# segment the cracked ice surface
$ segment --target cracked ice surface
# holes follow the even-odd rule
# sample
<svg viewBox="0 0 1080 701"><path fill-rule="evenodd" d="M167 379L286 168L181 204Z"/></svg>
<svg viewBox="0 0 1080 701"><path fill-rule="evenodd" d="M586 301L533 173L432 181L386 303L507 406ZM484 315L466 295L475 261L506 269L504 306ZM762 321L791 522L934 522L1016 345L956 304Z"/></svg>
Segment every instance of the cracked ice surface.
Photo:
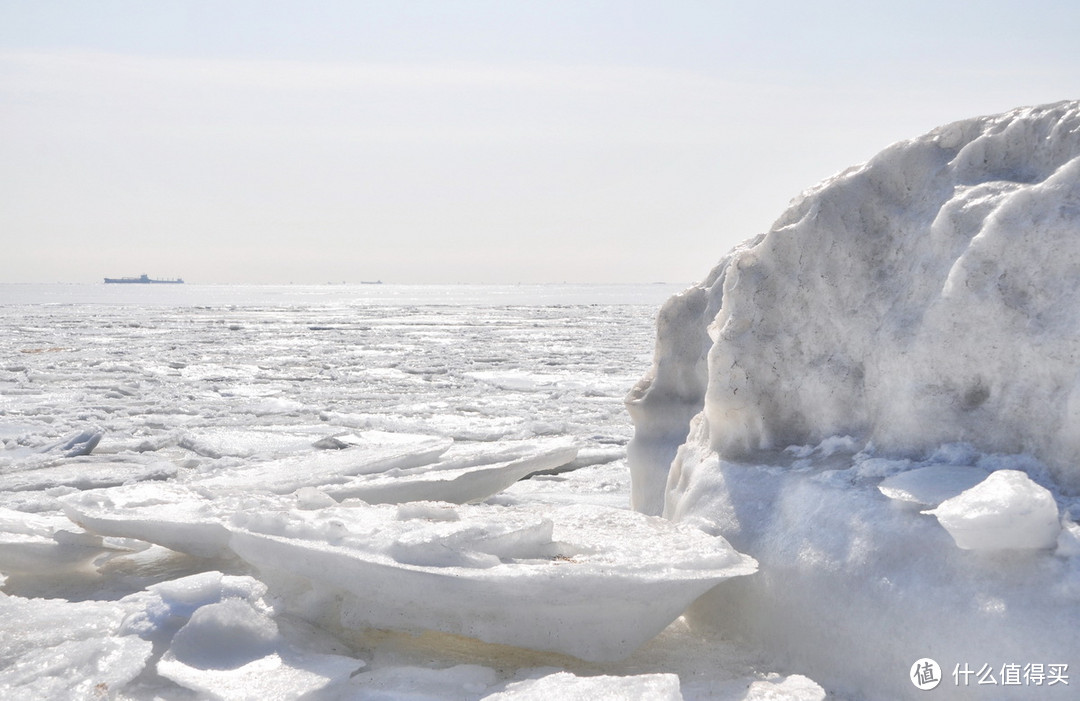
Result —
<svg viewBox="0 0 1080 701"><path fill-rule="evenodd" d="M527 698L547 691L666 698L684 697L744 699L748 688L784 688L756 653L671 620L704 589L754 568L721 538L629 512L625 451L631 433L620 398L649 357L655 307L671 287L355 288L221 288L190 285L168 290L62 286L10 286L0 300L0 550L0 684L4 697L164 699L221 698L482 698L494 693ZM820 698L820 689L809 680L788 698ZM486 591L448 587L440 579L481 581ZM393 579L405 570L421 578Z"/></svg>

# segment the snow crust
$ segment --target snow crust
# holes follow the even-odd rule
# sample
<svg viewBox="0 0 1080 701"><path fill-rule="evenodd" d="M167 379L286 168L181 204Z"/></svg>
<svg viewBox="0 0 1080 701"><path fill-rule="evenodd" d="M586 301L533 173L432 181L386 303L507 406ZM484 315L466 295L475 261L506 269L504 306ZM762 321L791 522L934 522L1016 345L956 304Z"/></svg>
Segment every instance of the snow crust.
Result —
<svg viewBox="0 0 1080 701"><path fill-rule="evenodd" d="M708 593L691 608L691 621L758 644L832 690L861 699L920 698L907 674L915 660L930 656L941 664L948 698L977 698L985 688L957 683L947 675L959 665L1074 664L1080 657L1080 561L1074 539L1080 508L1080 424L1077 420L1080 363L1080 102L1066 102L957 122L896 145L802 194L768 231L730 252L701 283L670 299L661 312L653 367L626 398L637 431L628 451L634 508L721 535L760 562L758 574ZM1053 691L1022 685L994 687L994 698L1049 698Z"/></svg>

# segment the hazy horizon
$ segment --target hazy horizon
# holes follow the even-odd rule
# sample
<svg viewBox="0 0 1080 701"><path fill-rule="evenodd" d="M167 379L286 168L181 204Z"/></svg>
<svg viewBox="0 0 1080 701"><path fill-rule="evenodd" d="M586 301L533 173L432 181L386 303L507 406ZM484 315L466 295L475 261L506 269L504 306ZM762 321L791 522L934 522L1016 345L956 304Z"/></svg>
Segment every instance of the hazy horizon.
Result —
<svg viewBox="0 0 1080 701"><path fill-rule="evenodd" d="M730 247L767 229L799 192L886 147L951 121L1064 98L1080 81L1080 50L1071 36L1080 7L1057 2L986 2L976 12L959 2L869 6L862 3L684 3L554 2L541 5L472 0L455 3L296 2L0 2L0 173L0 226L6 247L0 282L98 282L105 276L148 275L209 283L314 284L379 280L403 283L639 283L699 280Z"/></svg>

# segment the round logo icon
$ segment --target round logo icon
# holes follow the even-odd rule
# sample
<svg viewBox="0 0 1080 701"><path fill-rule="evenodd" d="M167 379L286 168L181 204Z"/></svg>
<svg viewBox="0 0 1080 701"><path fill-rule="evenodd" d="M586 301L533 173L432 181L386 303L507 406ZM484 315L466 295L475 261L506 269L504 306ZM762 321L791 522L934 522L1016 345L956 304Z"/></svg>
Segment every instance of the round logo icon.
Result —
<svg viewBox="0 0 1080 701"><path fill-rule="evenodd" d="M911 666L909 678L917 689L924 690L931 690L937 687L941 681L941 669L937 662L929 658L922 658L917 661Z"/></svg>

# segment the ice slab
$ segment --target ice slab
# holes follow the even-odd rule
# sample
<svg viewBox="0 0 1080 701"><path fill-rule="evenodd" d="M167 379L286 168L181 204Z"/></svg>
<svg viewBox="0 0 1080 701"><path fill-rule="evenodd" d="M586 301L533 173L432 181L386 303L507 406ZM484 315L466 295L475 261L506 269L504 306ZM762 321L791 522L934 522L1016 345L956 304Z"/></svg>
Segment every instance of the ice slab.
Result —
<svg viewBox="0 0 1080 701"><path fill-rule="evenodd" d="M924 506L934 507L983 481L988 475L987 471L980 468L958 465L930 465L925 467L917 468L888 477L881 482L878 487L881 492L892 499Z"/></svg>
<svg viewBox="0 0 1080 701"><path fill-rule="evenodd" d="M36 449L41 453L55 453L67 457L77 457L91 454L106 432L102 428L92 427L70 435L55 443Z"/></svg>
<svg viewBox="0 0 1080 701"><path fill-rule="evenodd" d="M68 495L61 498L63 510L71 521L98 535L139 539L199 557L219 557L228 554L229 533L223 522L233 510L260 504L256 496L211 499L199 491L176 483L141 483Z"/></svg>
<svg viewBox="0 0 1080 701"><path fill-rule="evenodd" d="M955 541L958 547L969 550L1047 549L1056 547L1061 528L1057 503L1050 491L1035 482L1023 472L1016 470L1000 470L992 473L977 485L941 503L936 509L925 512L934 515Z"/></svg>
<svg viewBox="0 0 1080 701"><path fill-rule="evenodd" d="M94 558L109 550L99 537L86 533L62 516L50 516L28 513L0 507L0 573L47 573L78 569L86 565Z"/></svg>
<svg viewBox="0 0 1080 701"><path fill-rule="evenodd" d="M90 489L120 485L131 482L167 479L176 476L178 469L175 464L163 460L137 461L97 460L96 456L89 458L79 458L47 467L39 467L0 474L0 491L37 491L60 487L72 487L78 489Z"/></svg>
<svg viewBox="0 0 1080 701"><path fill-rule="evenodd" d="M356 698L372 699L372 701L397 701L402 698L411 701L442 701L447 698L462 701L477 701L488 696L488 689L496 684L499 676L494 669L474 664L459 664L447 668L435 669L413 665L396 665L362 672L354 676L349 684L353 694L343 693L338 698L342 700Z"/></svg>
<svg viewBox="0 0 1080 701"><path fill-rule="evenodd" d="M318 487L345 482L356 475L371 474L397 468L409 468L432 463L452 445L452 439L421 435L371 431L358 434L358 442L347 450L319 451L226 470L217 474L201 475L187 479L188 483L208 489L244 492L268 492L288 494L304 487Z"/></svg>
<svg viewBox="0 0 1080 701"><path fill-rule="evenodd" d="M309 450L312 442L312 434L297 430L296 426L269 426L253 428L234 428L206 427L186 430L178 439L179 446L203 456L213 458L219 458L227 456L240 457L251 457L256 456L275 457L280 455Z"/></svg>
<svg viewBox="0 0 1080 701"><path fill-rule="evenodd" d="M591 660L615 660L628 654L675 619L689 603L722 580L755 571L754 561L734 551L727 542L689 527L619 509L579 506L546 508L427 505L423 502L399 506L333 507L319 510L236 514L231 549L254 566L272 571L281 569L354 595L343 609L343 621L351 627L378 627L410 631L437 630L509 645L560 652Z"/></svg>
<svg viewBox="0 0 1080 701"><path fill-rule="evenodd" d="M449 468L437 464L418 470L388 472L355 478L341 485L330 485L324 488L325 492L336 499L357 498L372 504L398 503L412 501L442 501L458 504L479 501L499 492L532 473L559 467L573 461L578 452L575 446L563 446L514 460L454 468Z"/></svg>

